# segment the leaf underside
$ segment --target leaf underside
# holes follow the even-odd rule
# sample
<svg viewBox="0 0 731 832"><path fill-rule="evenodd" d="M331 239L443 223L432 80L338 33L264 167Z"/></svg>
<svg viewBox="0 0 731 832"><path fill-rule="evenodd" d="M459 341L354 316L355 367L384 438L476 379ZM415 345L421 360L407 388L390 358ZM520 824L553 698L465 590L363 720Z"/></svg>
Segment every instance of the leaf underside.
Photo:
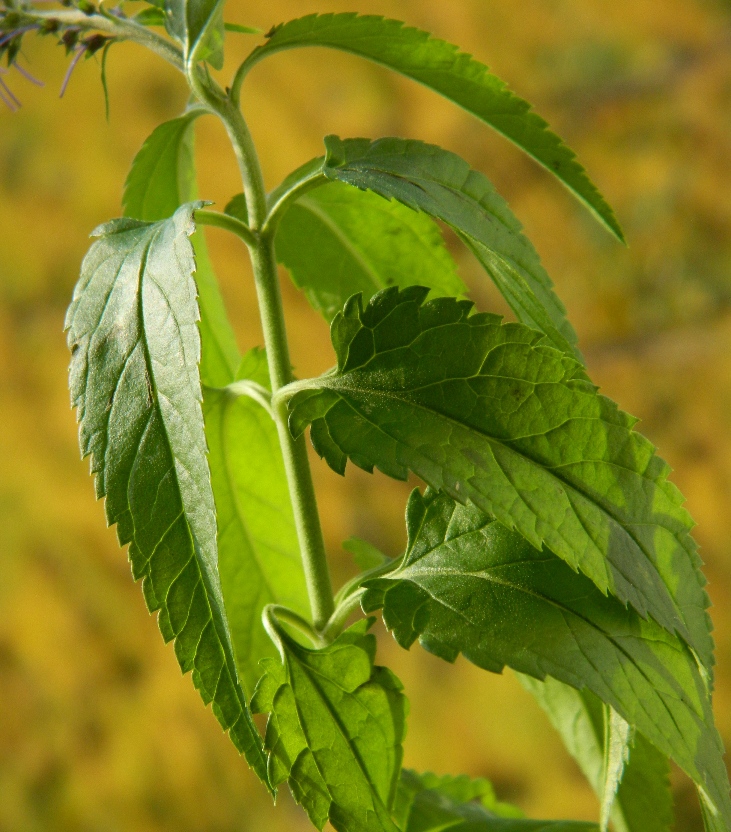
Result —
<svg viewBox="0 0 731 832"><path fill-rule="evenodd" d="M465 776L456 777L448 776L438 777L430 773L420 775L410 770L403 770L399 787L396 811L396 819L402 832L441 832L448 829L452 832L597 832L597 824L571 821L546 821L525 819L519 809L497 801L490 783L483 779L472 780Z"/></svg>
<svg viewBox="0 0 731 832"><path fill-rule="evenodd" d="M675 759L728 824L731 820L728 778L723 761L723 745L714 727L710 698L692 653L678 637L670 635L652 620L644 620L613 598L602 595L587 577L575 572L547 550L539 550L474 507L462 507L445 494L413 492L407 510L408 547L399 569L365 584L364 611L383 610L384 621L401 645L408 648L417 638L427 650L451 662L460 654L484 669L500 673L505 665L540 680L551 677L579 690L587 688L646 736L664 754Z"/></svg>
<svg viewBox="0 0 731 832"><path fill-rule="evenodd" d="M328 47L352 53L381 64L434 90L482 120L513 142L558 178L618 239L623 239L621 230L611 209L591 181L571 150L550 130L546 122L532 110L528 103L511 92L503 81L489 72L488 68L454 46L417 29L405 26L402 22L377 16L362 16L352 13L309 15L274 28L266 43L254 50L246 62L251 66L268 55L291 48L314 46Z"/></svg>
<svg viewBox="0 0 731 832"><path fill-rule="evenodd" d="M598 796L602 795L604 778L604 742L603 703L588 690L579 691L548 677L542 682L518 673L520 681L539 703L562 738L567 749L577 762ZM613 807L611 816L614 832L669 832L673 823L673 801L669 778L670 769L667 757L658 751L642 734L635 732L635 737Z"/></svg>
<svg viewBox="0 0 731 832"><path fill-rule="evenodd" d="M290 428L296 436L310 424L312 443L333 469L343 474L347 458L367 471L377 467L389 476L405 480L409 470L460 502L468 500L539 547L545 544L572 567L589 576L603 593L608 591L672 632L677 630L699 654L706 668L711 668L713 647L700 563L690 531L692 523L677 489L667 479L669 468L646 439L632 430L636 421L595 391L578 362L546 345L539 333L520 324L502 324L499 316L471 313L471 303L445 298L423 303L427 291L414 287L402 291L388 289L375 296L365 310L356 296L334 320L331 330L338 361L337 370L313 381L311 387L295 394L290 401Z"/></svg>
<svg viewBox="0 0 731 832"><path fill-rule="evenodd" d="M216 560L216 518L207 462L197 365L200 357L193 252L189 237L194 229L192 217L198 203L180 208L170 220L149 224L127 219L113 221L95 231L99 238L87 253L66 321L71 356L70 381L72 404L78 408L82 456L90 455L98 497L105 496L108 523L116 524L120 544L128 544L134 579L140 579L149 611L158 611L158 622L165 641L175 641L175 651L183 673L192 670L194 685L261 779L267 784L265 755L237 674L222 598Z"/></svg>
<svg viewBox="0 0 731 832"><path fill-rule="evenodd" d="M225 31L223 17L224 0L164 0L165 22L168 33L182 44L185 62L196 61L205 61L218 70L223 68Z"/></svg>
<svg viewBox="0 0 731 832"><path fill-rule="evenodd" d="M261 614L267 604L282 604L306 617L309 607L294 521L276 427L269 413L255 399L226 390L205 388L203 405L212 481L218 520L219 570L229 626L238 668L248 690L252 691L260 676L259 659L277 653L262 625ZM246 354L239 370L240 377L268 387L266 356L261 349Z"/></svg>
<svg viewBox="0 0 731 832"><path fill-rule="evenodd" d="M275 241L277 258L289 271L296 286L304 290L312 306L330 322L351 295L360 292L367 301L378 291L391 285L405 286L416 284L431 287L433 296L463 295L466 290L436 226L428 217L416 213L395 202L391 203L338 182L330 182L302 197L287 210L278 227Z"/></svg>
<svg viewBox="0 0 731 832"><path fill-rule="evenodd" d="M330 135L326 140L327 154L323 167L324 176L397 201L416 211L422 212L449 225L478 259L521 322L544 333L556 348L582 360L576 346L577 336L566 316L566 309L554 292L552 283L531 243L521 232L520 223L486 177L473 169L457 155L432 145L410 140L387 138L372 142L365 139L342 140Z"/></svg>
<svg viewBox="0 0 731 832"><path fill-rule="evenodd" d="M302 647L281 631L277 633L282 660L263 659L264 672L252 701L254 712L270 713L266 734L266 747L269 754L268 772L271 782L277 785L287 780L295 798L306 810L313 824L320 830L328 820L338 832L399 832L390 817L400 771L407 705L397 678L386 668L374 667L375 638L365 632L373 621L363 620L352 626L326 648L313 650Z"/></svg>

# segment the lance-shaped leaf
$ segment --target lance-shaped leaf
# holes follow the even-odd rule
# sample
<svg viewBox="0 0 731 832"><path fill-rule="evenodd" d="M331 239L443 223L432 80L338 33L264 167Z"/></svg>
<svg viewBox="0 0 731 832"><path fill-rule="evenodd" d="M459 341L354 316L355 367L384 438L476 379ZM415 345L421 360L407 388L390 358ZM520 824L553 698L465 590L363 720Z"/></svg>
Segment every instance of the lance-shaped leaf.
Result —
<svg viewBox="0 0 731 832"><path fill-rule="evenodd" d="M684 643L651 620L644 620L613 597L605 597L586 577L575 572L547 550L539 550L474 507L460 506L446 494L413 492L407 508L408 546L400 567L382 578L367 582L363 605L367 613L382 607L384 621L401 645L408 648L417 638L427 650L451 662L461 653L481 668L500 673L505 665L541 680L549 676L579 690L586 688L615 710L666 755L673 758L696 783L703 802L712 807L731 830L731 803L721 740L714 727L710 698L693 654Z"/></svg>
<svg viewBox="0 0 731 832"><path fill-rule="evenodd" d="M452 832L598 832L597 824L571 821L543 821L526 819L518 809L497 801L490 783L483 779L472 780L466 777L436 776L430 773L420 775L410 770L403 770L399 785L396 818L402 832L441 832L448 829Z"/></svg>
<svg viewBox="0 0 731 832"><path fill-rule="evenodd" d="M589 782L600 797L605 789L605 733L603 703L588 690L579 691L549 677L542 682L518 673L519 680L534 696L546 713ZM673 804L669 778L670 770L667 756L659 752L641 733L635 732L634 740L612 810L611 819L615 832L669 832L673 823Z"/></svg>
<svg viewBox="0 0 731 832"><path fill-rule="evenodd" d="M576 346L577 337L567 317L565 308L553 290L553 284L530 241L522 234L520 223L486 177L473 169L458 156L435 146L416 141L388 138L372 142L364 139L344 140L331 136L326 138L327 155L323 167L325 176L400 202L416 211L422 211L452 227L481 263L520 321L546 334L554 346L580 359Z"/></svg>
<svg viewBox="0 0 731 832"><path fill-rule="evenodd" d="M302 804L314 825L321 830L328 820L338 832L398 832L390 814L400 772L407 703L397 678L386 668L374 667L375 637L366 633L373 619L357 622L325 649L313 650L302 647L273 625L272 634L278 642L282 660L266 659L261 663L265 671L252 701L254 712L270 713L266 734L266 747L269 753L268 771L272 783L276 785L287 780L297 801Z"/></svg>
<svg viewBox="0 0 731 832"><path fill-rule="evenodd" d="M193 108L181 116L158 126L144 143L134 160L126 181L123 196L124 215L151 223L171 217L179 206L196 199L196 184L194 150L194 122L207 111L200 108ZM203 383L213 387L223 387L233 380L241 360L234 333L227 315L218 283L208 253L203 229L198 229L192 237L196 258L196 280L201 319L199 323L202 345L200 370Z"/></svg>
<svg viewBox="0 0 731 832"><path fill-rule="evenodd" d="M304 291L312 306L330 321L352 295L361 292L366 301L378 291L392 285L403 287L416 284L432 288L432 297L462 295L467 290L456 273L456 268L437 227L428 217L414 212L395 202L387 202L371 193L363 193L338 182L331 182L302 197L287 210L276 230L276 258L287 267L296 286Z"/></svg>
<svg viewBox="0 0 731 832"><path fill-rule="evenodd" d="M612 211L576 159L575 155L548 127L547 123L533 111L528 103L511 92L503 81L489 72L487 67L452 45L395 20L347 13L339 14L311 15L291 21L272 30L266 43L256 49L247 60L247 65L252 66L267 55L297 47L318 46L334 48L355 54L379 63L436 91L474 115L508 138L552 173L582 201L609 230L622 240L622 232Z"/></svg>
<svg viewBox="0 0 731 832"><path fill-rule="evenodd" d="M338 361L337 369L317 379L298 383L290 404L290 427L298 435L311 423L313 445L336 471L343 473L348 458L367 471L375 466L391 477L405 479L409 470L461 502L469 500L538 547L545 544L568 563L645 616L651 614L664 628L681 633L711 668L713 645L697 551L690 534L692 524L678 491L667 479L669 467L655 455L653 445L632 429L636 421L596 392L577 361L546 345L539 333L520 324L503 324L497 315L471 314L471 303L444 298L424 303L426 290L415 288L383 291L364 309L356 296L334 320L331 330Z"/></svg>
<svg viewBox="0 0 731 832"><path fill-rule="evenodd" d="M215 511L207 461L197 362L200 356L192 247L188 238L193 231L194 204L180 208L170 220L150 224L128 219L112 221L95 232L99 238L87 253L66 321L71 352L70 385L72 402L78 409L82 455L90 455L98 497L105 496L108 522L116 525L120 543L128 544L134 579L140 579L148 609L159 612L158 622L165 641L175 640L175 651L183 673L192 670L194 683L206 703L212 702L215 715L263 781L267 782L265 754L237 674L221 593L217 564Z"/></svg>
<svg viewBox="0 0 731 832"><path fill-rule="evenodd" d="M268 376L265 353L259 349L244 355L238 376L245 382L222 389L205 388L203 405L212 481L218 520L219 571L228 620L239 671L251 692L260 675L259 659L277 652L262 626L261 615L266 604L282 604L304 616L308 615L309 607L285 473L276 427L270 413L257 400L247 393L252 383L268 387Z"/></svg>
<svg viewBox="0 0 731 832"><path fill-rule="evenodd" d="M223 10L224 0L164 0L167 32L182 44L185 63L207 61L216 69L222 69L224 57L224 46L225 30L223 18Z"/></svg>

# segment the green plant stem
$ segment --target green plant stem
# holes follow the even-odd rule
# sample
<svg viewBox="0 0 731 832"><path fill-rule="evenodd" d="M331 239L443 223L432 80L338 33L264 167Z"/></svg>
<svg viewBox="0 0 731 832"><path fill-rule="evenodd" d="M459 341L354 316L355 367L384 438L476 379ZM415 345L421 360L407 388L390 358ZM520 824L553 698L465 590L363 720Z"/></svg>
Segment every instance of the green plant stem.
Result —
<svg viewBox="0 0 731 832"><path fill-rule="evenodd" d="M250 248L257 245L258 239L247 225L236 218L222 213L202 209L195 211L195 220L197 224L211 227L215 227L230 231L242 239Z"/></svg>
<svg viewBox="0 0 731 832"><path fill-rule="evenodd" d="M247 125L239 109L229 99L206 87L200 75L193 70L188 73L191 86L203 103L221 119L226 128L238 161L245 193L251 232L253 239L249 245L273 393L290 383L293 379L272 235L261 232L267 217L266 193L258 157ZM318 631L326 625L334 610L333 593L316 499L304 436L294 439L288 429L286 405L273 408L287 477L310 603L314 628Z"/></svg>

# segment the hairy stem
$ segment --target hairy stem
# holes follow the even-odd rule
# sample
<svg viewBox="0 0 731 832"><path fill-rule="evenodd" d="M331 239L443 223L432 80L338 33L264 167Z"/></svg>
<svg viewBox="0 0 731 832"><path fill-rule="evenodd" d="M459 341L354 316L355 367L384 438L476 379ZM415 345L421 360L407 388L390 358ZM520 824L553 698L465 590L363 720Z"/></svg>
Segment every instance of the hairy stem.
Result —
<svg viewBox="0 0 731 832"><path fill-rule="evenodd" d="M222 119L234 148L242 177L248 212L250 233L253 239L248 241L251 257L273 393L290 383L293 379L272 235L261 231L266 221L266 195L259 161L249 130L239 109L232 101L207 87L198 73L192 72L188 76L194 91L207 107ZM286 407L276 407L273 413L279 436L290 493L314 625L318 630L325 626L334 610L333 594L317 505L304 436L294 440L288 428Z"/></svg>

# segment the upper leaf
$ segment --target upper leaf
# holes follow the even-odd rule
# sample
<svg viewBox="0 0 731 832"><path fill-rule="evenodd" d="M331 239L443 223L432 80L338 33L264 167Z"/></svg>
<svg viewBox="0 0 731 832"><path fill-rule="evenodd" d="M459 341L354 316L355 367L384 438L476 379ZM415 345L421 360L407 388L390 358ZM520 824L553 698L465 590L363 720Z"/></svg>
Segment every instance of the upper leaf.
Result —
<svg viewBox="0 0 731 832"><path fill-rule="evenodd" d="M125 216L149 222L170 218L179 206L196 199L196 184L194 156L194 123L205 111L201 108L194 108L177 118L159 125L147 139L135 158L125 184L123 202ZM200 228L192 238L196 259L196 280L201 317L200 324L202 351L200 370L203 383L215 387L223 387L233 380L241 360L236 341L206 247L204 232Z"/></svg>
<svg viewBox="0 0 731 832"><path fill-rule="evenodd" d="M613 213L576 159L575 155L548 127L547 123L533 111L528 103L511 92L503 81L489 72L487 67L452 45L415 28L406 27L402 22L378 17L346 13L338 14L311 15L291 21L272 30L266 43L256 49L246 61L251 66L267 55L295 47L322 46L350 52L381 64L433 89L496 129L550 171L584 203L611 232L623 240L621 230Z"/></svg>
<svg viewBox="0 0 731 832"><path fill-rule="evenodd" d="M170 220L152 224L126 219L113 221L95 231L99 238L87 253L66 321L71 356L70 381L72 402L78 409L82 455L90 455L98 496L106 496L106 513L122 544L130 543L129 554L135 579L143 578L143 592L150 611L159 611L158 622L165 640L175 639L175 651L183 673L192 670L194 682L206 703L212 701L215 715L266 784L266 759L237 674L221 593L217 564L215 511L207 461L198 370L200 354L192 247L188 239L193 230L194 204L180 208Z"/></svg>
<svg viewBox="0 0 731 832"><path fill-rule="evenodd" d="M398 201L417 211L422 211L446 223L454 229L478 259L521 321L547 335L554 346L576 357L581 357L576 348L577 337L567 317L565 308L554 292L552 282L530 241L522 234L520 223L486 177L473 169L458 156L435 146L416 141L388 138L372 142L364 139L344 140L331 136L326 138L327 154L323 169L326 176Z"/></svg>
<svg viewBox="0 0 731 832"><path fill-rule="evenodd" d="M605 780L604 761L605 732L603 713L604 707L600 700L588 690L578 691L554 679L548 678L542 682L518 673L520 681L535 697L564 741L565 745L598 795L602 795ZM662 754L639 733L635 732L634 740L612 810L611 819L615 832L669 832L673 823L673 802L669 779L670 770L667 756Z"/></svg>
<svg viewBox="0 0 731 832"><path fill-rule="evenodd" d="M417 214L395 202L387 202L370 193L364 193L333 181L302 197L286 211L277 229L276 242L277 259L288 268L296 285L304 290L312 306L330 321L351 295L361 291L366 301L378 291L390 285L404 286L417 284L430 287L433 296L460 295L466 292L436 225L426 216Z"/></svg>
<svg viewBox="0 0 731 832"><path fill-rule="evenodd" d="M427 650L451 662L460 654L484 669L499 673L505 665L539 679L550 676L578 689L588 688L682 767L697 785L700 793L731 829L731 803L721 740L714 727L710 699L693 654L682 641L610 597L603 596L586 577L575 572L546 549L541 551L474 507L461 507L446 495L413 493L407 509L408 547L399 568L367 583L363 606L367 613L381 607L385 622L401 645L408 648L417 637Z"/></svg>
<svg viewBox="0 0 731 832"><path fill-rule="evenodd" d="M167 32L182 44L185 63L207 61L216 69L223 68L225 31L223 17L224 0L164 0Z"/></svg>
<svg viewBox="0 0 731 832"><path fill-rule="evenodd" d="M540 334L520 324L502 324L497 315L471 314L471 303L445 298L423 303L427 290L414 287L402 291L386 289L364 309L356 296L334 320L331 329L338 360L337 371L297 387L311 386L291 398L290 428L298 435L310 423L313 445L336 471L343 473L348 458L367 471L376 466L388 475L404 479L408 470L460 501L470 501L539 547L544 543L574 568L587 574L603 592L609 591L644 615L650 614L668 630L681 633L711 668L713 646L697 552L690 534L692 524L678 491L667 479L669 469L646 439L632 430L635 420L595 391L578 362L545 344Z"/></svg>
<svg viewBox="0 0 731 832"><path fill-rule="evenodd" d="M420 775L410 770L404 770L399 785L396 817L402 832L440 832L447 829L451 832L597 832L597 824L571 821L543 821L524 819L520 810L497 801L490 783L483 779L471 780L465 776L457 777L446 776L438 777L430 773Z"/></svg>
<svg viewBox="0 0 731 832"><path fill-rule="evenodd" d="M266 659L261 663L265 671L252 701L253 711L269 713L266 736L266 747L269 753L268 769L271 782L275 785L288 780L295 798L306 810L313 824L321 830L328 819L338 832L398 832L390 816L400 770L407 704L397 678L386 668L374 667L375 637L366 633L371 621L359 621L327 647L320 650L305 649L277 628L273 635L277 638L282 660Z"/></svg>
<svg viewBox="0 0 731 832"><path fill-rule="evenodd" d="M226 610L239 671L251 691L260 675L259 660L276 652L262 625L261 614L267 603L283 604L304 616L308 614L309 608L297 537L276 427L270 415L258 402L246 395L237 395L233 390L206 388L203 404L212 480L218 523L219 568ZM268 383L265 353L256 349L245 356L237 375L266 387Z"/></svg>

